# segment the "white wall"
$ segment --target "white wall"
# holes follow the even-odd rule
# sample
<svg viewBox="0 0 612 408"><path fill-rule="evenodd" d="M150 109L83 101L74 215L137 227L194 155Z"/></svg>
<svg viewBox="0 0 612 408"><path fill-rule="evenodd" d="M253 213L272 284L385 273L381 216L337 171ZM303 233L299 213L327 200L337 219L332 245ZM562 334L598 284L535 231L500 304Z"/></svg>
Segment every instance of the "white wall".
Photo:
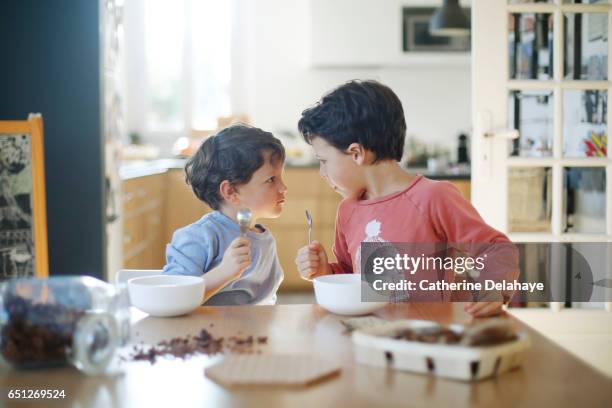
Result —
<svg viewBox="0 0 612 408"><path fill-rule="evenodd" d="M421 65L381 68L313 68L309 66L309 0L237 0L238 22L235 40L236 44L234 78L236 86L233 92L233 106L236 113L248 113L256 125L268 130L288 129L296 132L297 124L301 111L318 100L325 92L350 79L377 79L391 87L402 100L406 117L408 132L430 143L437 142L447 145L454 154L457 133L471 130L470 93L470 64L443 66L439 64L426 66ZM350 12L355 13L360 11L354 8ZM398 14L402 10L398 3ZM366 27L374 31L377 27Z"/></svg>
<svg viewBox="0 0 612 408"><path fill-rule="evenodd" d="M297 132L297 122L303 110L315 102L326 92L350 79L377 79L390 86L403 102L409 133L429 142L446 144L455 154L456 137L459 131L470 131L470 65L451 63L446 67L438 61L428 65L419 64L384 68L312 68L309 60L310 48L309 0L233 0L235 4L235 21L233 33L231 98L233 113L250 115L255 125L271 131L286 130ZM139 131L145 136L145 140L160 147L164 156L170 155L170 147L176 138L190 132L154 132L147 130L145 108L147 97L144 49L144 0L130 0L125 7L126 14L127 104L127 131ZM351 13L359 13L359 2L391 2L397 10L397 19L389 24L400 24L402 5L440 6L442 0L355 0ZM376 33L381 27L369 26L363 28ZM338 24L342 25L342 16L338 16Z"/></svg>

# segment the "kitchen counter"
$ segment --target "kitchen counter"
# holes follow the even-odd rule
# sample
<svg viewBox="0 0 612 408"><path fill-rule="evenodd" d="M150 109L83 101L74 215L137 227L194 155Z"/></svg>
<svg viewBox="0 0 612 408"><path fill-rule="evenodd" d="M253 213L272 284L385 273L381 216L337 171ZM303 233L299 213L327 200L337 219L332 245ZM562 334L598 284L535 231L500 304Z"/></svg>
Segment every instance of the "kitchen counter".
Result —
<svg viewBox="0 0 612 408"><path fill-rule="evenodd" d="M471 174L469 168L465 169L457 170L448 169L443 171L435 172L431 172L425 167L405 167L404 169L408 172L412 174L421 174L430 179L437 180L471 180Z"/></svg>
<svg viewBox="0 0 612 408"><path fill-rule="evenodd" d="M187 160L188 159L180 158L174 159L162 159L143 161L127 161L122 163L119 170L119 175L122 180L163 173L170 169L183 169ZM445 180L470 180L471 176L469 169L463 169L459 171L455 171L447 170L439 172L430 172L424 167L408 167L404 170L412 174L422 174L426 177L436 180L444 179ZM286 165L287 168L319 168L317 163L299 165L288 163Z"/></svg>
<svg viewBox="0 0 612 408"><path fill-rule="evenodd" d="M45 400L40 406L84 407L199 406L227 407L242 406L282 407L289 406L349 406L353 407L392 406L429 406L476 407L509 406L601 407L612 406L612 383L609 379L516 319L509 317L518 330L528 333L532 343L522 367L499 377L474 383L454 381L429 376L355 364L353 346L337 316L328 313L316 305L263 306L201 307L189 315L175 318L154 318L133 309L133 345L142 342L150 344L178 336L193 335L204 327L215 336L268 336L267 344L258 348L264 353L305 353L337 363L343 368L340 375L316 385L294 390L274 387L225 388L205 377L203 368L218 361L221 357L196 357L186 360L159 360L153 365L145 361L122 363L121 373L108 376L88 377L71 368L46 369L18 371L0 367L0 385L4 392L13 389L57 389L66 391L64 400ZM389 319L405 318L434 320L443 323L466 323L470 319L458 303L415 303L387 306L376 314Z"/></svg>
<svg viewBox="0 0 612 408"><path fill-rule="evenodd" d="M122 180L126 180L163 173L170 169L180 169L184 168L187 159L179 159L163 159L134 161L125 161L121 163L119 170L119 175Z"/></svg>

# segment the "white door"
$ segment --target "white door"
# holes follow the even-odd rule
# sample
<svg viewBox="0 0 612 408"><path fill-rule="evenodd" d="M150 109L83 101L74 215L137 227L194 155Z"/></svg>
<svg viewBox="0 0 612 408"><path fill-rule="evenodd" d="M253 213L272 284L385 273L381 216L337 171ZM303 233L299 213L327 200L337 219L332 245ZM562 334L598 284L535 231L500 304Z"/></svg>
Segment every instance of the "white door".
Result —
<svg viewBox="0 0 612 408"><path fill-rule="evenodd" d="M610 51L608 38L612 8L606 0L472 0L472 54L473 84L472 201L488 223L506 233L516 242L612 242L612 156L607 150L608 125L611 114L607 108L612 66L608 61Z"/></svg>

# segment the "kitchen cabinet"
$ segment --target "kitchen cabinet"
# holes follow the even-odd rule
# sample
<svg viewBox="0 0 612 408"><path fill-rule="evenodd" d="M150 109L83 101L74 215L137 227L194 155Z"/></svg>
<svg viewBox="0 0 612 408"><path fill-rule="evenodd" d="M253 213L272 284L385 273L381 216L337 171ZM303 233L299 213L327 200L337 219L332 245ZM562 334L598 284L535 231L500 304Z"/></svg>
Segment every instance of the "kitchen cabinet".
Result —
<svg viewBox="0 0 612 408"><path fill-rule="evenodd" d="M285 273L282 289L290 291L308 289L312 287L311 283L300 278L294 260L298 249L308 243L307 228L305 213L306 209L310 210L313 218L313 228L312 239L320 242L326 249L332 261L336 261L331 253L331 249L334 239L336 209L342 197L331 189L320 176L317 168L290 168L285 171L285 183L288 187L287 198L283 212L278 219L264 221L265 224L275 236L278 250L278 256Z"/></svg>
<svg viewBox="0 0 612 408"><path fill-rule="evenodd" d="M310 5L310 63L315 66L379 66L392 61L395 54L399 53L399 49L401 37L401 10L395 0L389 1L353 0L311 0Z"/></svg>
<svg viewBox="0 0 612 408"><path fill-rule="evenodd" d="M441 7L442 0L387 0L383 1L369 0L310 0L309 5L309 64L314 67L374 67L397 66L447 66L451 65L468 66L470 62L469 52L403 52L403 30L402 11L403 7ZM466 0L460 2L463 7L468 7L471 2Z"/></svg>
<svg viewBox="0 0 612 408"><path fill-rule="evenodd" d="M161 269L165 262L165 245L170 241L175 230L195 221L212 209L198 200L184 180L184 173L182 169L169 169L166 173L125 180L123 184L124 220L123 234L124 268L137 269ZM305 217L305 209L309 209L314 217L313 232L313 239L317 239L327 248L331 248L333 241L336 209L341 197L328 187L318 174L318 170L314 168L288 168L285 172L285 181L288 186L287 202L280 218L273 220L265 220L261 222L268 227L276 239L280 262L285 270L285 278L281 290L298 290L311 287L310 283L299 278L294 261L297 249L307 243L307 233Z"/></svg>
<svg viewBox="0 0 612 408"><path fill-rule="evenodd" d="M123 204L123 267L129 269L156 269L163 265L163 254L160 250L163 245L163 219L165 174L159 174L125 180L122 182Z"/></svg>
<svg viewBox="0 0 612 408"><path fill-rule="evenodd" d="M457 187L463 196L465 198L469 201L471 201L471 181L468 179L452 179L447 181L451 182L455 187Z"/></svg>
<svg viewBox="0 0 612 408"><path fill-rule="evenodd" d="M185 183L185 171L181 168L179 169L170 169L165 175L165 179L166 185L164 199L165 197L164 221L163 246L159 249L163 254L162 258L164 261L161 266L165 263L165 245L171 241L174 231L182 227L194 222L200 218L205 214L213 210L195 196L190 186Z"/></svg>
<svg viewBox="0 0 612 408"><path fill-rule="evenodd" d="M165 263L165 245L171 240L173 232L179 228L195 221L211 209L195 197L190 188L184 181L184 173L182 169L170 169L162 173L124 180L122 184L123 198L123 267L127 269L161 269Z"/></svg>
<svg viewBox="0 0 612 408"><path fill-rule="evenodd" d="M285 183L288 188L287 199L283 213L277 220L265 220L265 225L270 228L276 239L279 257L285 273L285 279L281 288L288 291L311 290L311 283L300 278L297 271L294 261L297 249L307 243L307 232L305 210L309 208L313 217L313 239L321 242L326 249L331 262L336 262L331 249L334 240L336 211L342 197L330 188L319 175L318 168L288 168L285 173ZM449 178L448 181L455 185L466 199L470 201L470 180L461 178Z"/></svg>
<svg viewBox="0 0 612 408"><path fill-rule="evenodd" d="M172 168L159 174L133 178L123 181L123 206L124 220L123 233L124 268L137 269L161 269L165 263L165 245L170 241L175 230L195 221L212 210L196 198L191 189L185 182L183 168ZM311 290L312 284L299 277L294 261L297 249L307 244L307 228L305 214L306 209L311 211L313 218L313 239L322 243L326 249L331 262L335 261L331 250L334 239L336 210L341 200L341 196L331 189L319 175L318 167L288 167L285 171L284 179L288 189L284 210L279 218L261 221L275 236L280 261L285 273L285 278L281 287L282 291ZM468 200L470 189L470 179L449 179Z"/></svg>

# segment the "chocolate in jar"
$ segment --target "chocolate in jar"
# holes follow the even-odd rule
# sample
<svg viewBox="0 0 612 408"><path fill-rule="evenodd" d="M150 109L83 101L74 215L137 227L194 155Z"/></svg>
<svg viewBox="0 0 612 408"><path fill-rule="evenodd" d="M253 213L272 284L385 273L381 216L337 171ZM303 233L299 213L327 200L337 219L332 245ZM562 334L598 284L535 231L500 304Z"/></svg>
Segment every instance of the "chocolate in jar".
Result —
<svg viewBox="0 0 612 408"><path fill-rule="evenodd" d="M69 285L37 284L33 285L23 284L19 282L6 282L8 286L3 289L3 307L2 326L0 334L0 353L5 360L14 366L23 368L45 366L62 365L68 363L72 353L73 337L77 324L81 318L91 306L91 298L85 286L73 283Z"/></svg>

